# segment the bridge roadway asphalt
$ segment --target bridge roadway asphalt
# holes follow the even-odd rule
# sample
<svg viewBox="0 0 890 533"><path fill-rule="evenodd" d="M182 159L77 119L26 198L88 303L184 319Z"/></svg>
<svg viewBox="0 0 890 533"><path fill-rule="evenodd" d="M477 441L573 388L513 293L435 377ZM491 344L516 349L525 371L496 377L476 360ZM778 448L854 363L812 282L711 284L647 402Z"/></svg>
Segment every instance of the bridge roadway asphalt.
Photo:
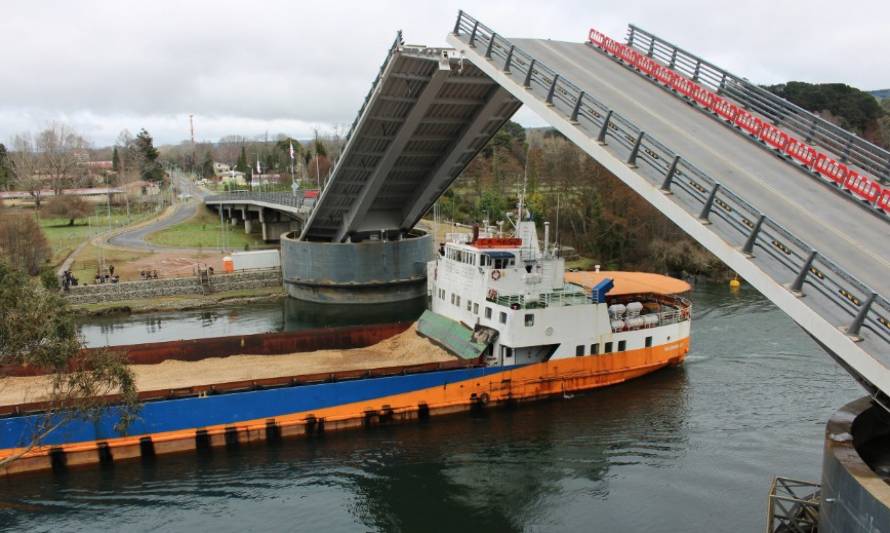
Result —
<svg viewBox="0 0 890 533"><path fill-rule="evenodd" d="M726 186L883 296L890 297L890 222L867 211L794 166L720 122L690 106L679 98L584 44L534 39L511 39L514 44L567 79Z"/></svg>

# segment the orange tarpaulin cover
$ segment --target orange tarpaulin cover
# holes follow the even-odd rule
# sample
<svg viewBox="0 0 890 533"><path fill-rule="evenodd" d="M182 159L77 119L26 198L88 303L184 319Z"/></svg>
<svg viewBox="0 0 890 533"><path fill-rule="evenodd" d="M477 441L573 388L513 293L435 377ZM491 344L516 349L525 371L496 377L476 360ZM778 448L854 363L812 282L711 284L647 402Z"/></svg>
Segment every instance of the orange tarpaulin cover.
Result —
<svg viewBox="0 0 890 533"><path fill-rule="evenodd" d="M691 287L687 282L667 276L652 273L616 271L582 271L578 272L565 272L565 281L581 286L589 291L598 283L604 279L611 278L614 282L614 288L608 292L608 296L618 296L635 294L650 293L665 295L673 295L690 291Z"/></svg>

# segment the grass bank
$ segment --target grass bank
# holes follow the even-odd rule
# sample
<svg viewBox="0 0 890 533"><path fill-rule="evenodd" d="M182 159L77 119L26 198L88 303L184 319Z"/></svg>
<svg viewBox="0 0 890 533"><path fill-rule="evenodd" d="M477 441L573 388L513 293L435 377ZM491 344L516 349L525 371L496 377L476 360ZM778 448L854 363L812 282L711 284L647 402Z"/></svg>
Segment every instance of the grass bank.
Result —
<svg viewBox="0 0 890 533"><path fill-rule="evenodd" d="M278 245L264 243L259 234L244 234L243 225L233 226L227 223L221 229L219 217L207 208L199 208L198 213L192 218L182 223L152 234L147 237L147 241L160 247L202 249L219 249L224 240L228 249L236 250L273 248Z"/></svg>
<svg viewBox="0 0 890 533"><path fill-rule="evenodd" d="M118 208L113 208L109 217L105 206L97 206L95 215L84 219L77 219L75 225L69 225L69 219L65 218L39 216L38 220L52 251L51 263L58 266L77 246L95 236L111 229L121 227L147 219L154 215L153 211L134 213L128 218L125 210Z"/></svg>

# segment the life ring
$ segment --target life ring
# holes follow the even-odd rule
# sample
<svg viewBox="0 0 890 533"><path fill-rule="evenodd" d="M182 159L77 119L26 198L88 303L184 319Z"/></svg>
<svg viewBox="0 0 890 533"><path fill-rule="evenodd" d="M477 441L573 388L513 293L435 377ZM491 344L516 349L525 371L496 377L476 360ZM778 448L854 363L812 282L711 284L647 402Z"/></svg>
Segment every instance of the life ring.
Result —
<svg viewBox="0 0 890 533"><path fill-rule="evenodd" d="M500 279L501 277L501 272L498 270L493 270L491 274L491 278L496 281Z"/></svg>
<svg viewBox="0 0 890 533"><path fill-rule="evenodd" d="M685 308L683 309L681 309L681 318L684 319L684 320L689 318L689 310Z"/></svg>
<svg viewBox="0 0 890 533"><path fill-rule="evenodd" d="M490 289L487 294L489 301L493 301L497 299L497 291L493 289Z"/></svg>

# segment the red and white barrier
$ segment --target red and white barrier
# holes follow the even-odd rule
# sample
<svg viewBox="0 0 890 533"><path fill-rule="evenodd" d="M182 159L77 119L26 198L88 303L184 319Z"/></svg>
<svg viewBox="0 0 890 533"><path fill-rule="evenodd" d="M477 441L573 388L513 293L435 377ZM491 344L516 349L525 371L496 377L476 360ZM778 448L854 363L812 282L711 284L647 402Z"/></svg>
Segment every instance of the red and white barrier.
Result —
<svg viewBox="0 0 890 533"><path fill-rule="evenodd" d="M691 96L696 103L707 109L711 109L715 102L715 99L718 98L715 94L697 84L694 85Z"/></svg>
<svg viewBox="0 0 890 533"><path fill-rule="evenodd" d="M590 43L627 64L635 67L664 85L691 99L704 108L709 110L740 129L760 139L774 149L786 154L816 174L823 176L890 216L890 187L882 188L878 182L851 170L842 164L752 114L633 48L610 38L591 27L588 37Z"/></svg>
<svg viewBox="0 0 890 533"><path fill-rule="evenodd" d="M739 107L718 96L715 100L711 110L715 112L718 115L731 123L734 123L737 115L742 111Z"/></svg>
<svg viewBox="0 0 890 533"><path fill-rule="evenodd" d="M856 196L870 204L874 204L882 194L883 192L879 185L874 182L867 177L852 171L850 171L846 179L844 186Z"/></svg>
<svg viewBox="0 0 890 533"><path fill-rule="evenodd" d="M762 120L746 112L740 112L736 117L734 124L744 131L755 137L758 136L764 124Z"/></svg>
<svg viewBox="0 0 890 533"><path fill-rule="evenodd" d="M846 166L820 153L812 168L816 173L829 179L839 186L844 186L847 178L850 172Z"/></svg>
<svg viewBox="0 0 890 533"><path fill-rule="evenodd" d="M791 138L790 136L774 126L767 124L765 124L761 130L759 136L759 138L771 147L783 153L785 149Z"/></svg>
<svg viewBox="0 0 890 533"><path fill-rule="evenodd" d="M811 168L819 154L814 148L793 138L791 138L785 149L785 153L807 168Z"/></svg>
<svg viewBox="0 0 890 533"><path fill-rule="evenodd" d="M885 214L890 215L890 188L884 188L876 204L877 209L882 210Z"/></svg>

